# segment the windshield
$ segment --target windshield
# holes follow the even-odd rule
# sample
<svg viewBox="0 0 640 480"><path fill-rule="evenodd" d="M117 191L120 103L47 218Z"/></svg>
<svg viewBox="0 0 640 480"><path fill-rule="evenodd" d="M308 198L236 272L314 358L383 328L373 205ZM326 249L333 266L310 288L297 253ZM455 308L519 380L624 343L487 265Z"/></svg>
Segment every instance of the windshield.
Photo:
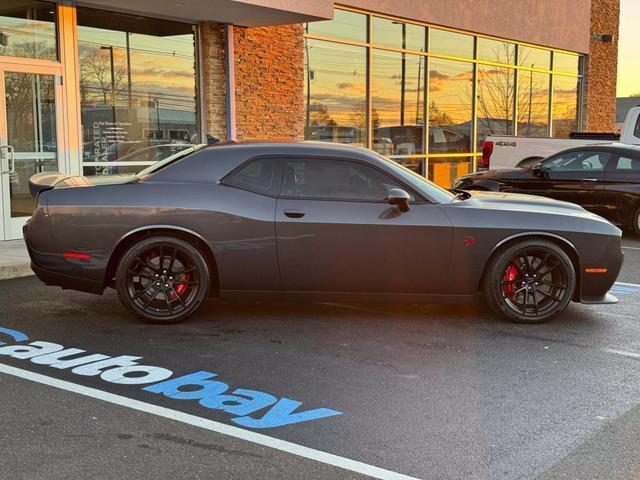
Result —
<svg viewBox="0 0 640 480"><path fill-rule="evenodd" d="M432 200L438 203L449 203L457 198L453 193L437 185L411 170L400 164L382 155L376 154L390 164L396 174L397 174L406 182L420 190L425 192Z"/></svg>
<svg viewBox="0 0 640 480"><path fill-rule="evenodd" d="M182 150L177 153L166 158L136 173L136 176L140 178L156 172L167 166L175 161L187 156L206 147L206 144L197 144L192 147Z"/></svg>

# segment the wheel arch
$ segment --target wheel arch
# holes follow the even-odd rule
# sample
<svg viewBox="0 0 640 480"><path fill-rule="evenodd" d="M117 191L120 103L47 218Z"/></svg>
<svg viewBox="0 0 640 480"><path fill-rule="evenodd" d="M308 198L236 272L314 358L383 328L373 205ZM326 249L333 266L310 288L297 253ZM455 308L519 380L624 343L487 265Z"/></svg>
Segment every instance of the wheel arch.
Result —
<svg viewBox="0 0 640 480"><path fill-rule="evenodd" d="M550 241L562 249L567 255L571 261L575 271L576 277L576 288L574 292L573 299L575 300L580 298L581 277L581 273L579 257L577 249L571 241L559 235L547 232L531 231L533 232L522 232L506 237L496 244L493 248L485 261L482 273L477 286L477 290L480 291L486 274L487 268L491 260L497 253L506 248L523 240L542 239Z"/></svg>
<svg viewBox="0 0 640 480"><path fill-rule="evenodd" d="M127 249L140 240L151 236L164 235L176 237L189 242L203 254L210 270L210 280L211 288L210 293L217 294L219 290L218 269L216 258L208 244L201 235L189 229L172 225L153 225L141 227L132 230L120 238L110 256L105 275L105 285L113 287L114 283L113 279L118 266L119 260Z"/></svg>

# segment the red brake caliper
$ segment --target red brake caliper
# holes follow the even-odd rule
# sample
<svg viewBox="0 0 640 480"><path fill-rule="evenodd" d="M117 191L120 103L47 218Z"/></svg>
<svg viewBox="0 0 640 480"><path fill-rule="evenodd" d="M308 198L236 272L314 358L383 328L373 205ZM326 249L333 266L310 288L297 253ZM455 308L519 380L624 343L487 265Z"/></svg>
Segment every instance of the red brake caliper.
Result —
<svg viewBox="0 0 640 480"><path fill-rule="evenodd" d="M516 279L518 274L518 270L512 262L505 270L504 281L505 282L502 288L503 292L507 297L511 298L516 288L515 282L513 283Z"/></svg>
<svg viewBox="0 0 640 480"><path fill-rule="evenodd" d="M187 289L188 285L185 283L178 283L175 289L177 294L181 297ZM183 273L183 279L182 277L181 282L188 282L190 278L190 277L189 273L185 273L184 275Z"/></svg>

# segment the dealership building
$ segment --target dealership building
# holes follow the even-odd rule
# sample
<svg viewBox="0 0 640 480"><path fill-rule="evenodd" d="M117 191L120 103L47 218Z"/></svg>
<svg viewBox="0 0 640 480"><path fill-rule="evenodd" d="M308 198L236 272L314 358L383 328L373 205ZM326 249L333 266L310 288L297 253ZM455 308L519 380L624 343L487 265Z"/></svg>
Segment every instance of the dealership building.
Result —
<svg viewBox="0 0 640 480"><path fill-rule="evenodd" d="M572 130L609 131L614 129L619 0L346 0L336 4L333 0L107 0L76 1L2 0L0 4L0 149L2 156L0 191L0 240L20 238L22 225L34 207L26 183L32 174L49 171L96 175L131 172L184 148L187 144L229 140L264 139L304 139L364 146L390 157L447 188L453 179L476 169L486 135L567 136Z"/></svg>

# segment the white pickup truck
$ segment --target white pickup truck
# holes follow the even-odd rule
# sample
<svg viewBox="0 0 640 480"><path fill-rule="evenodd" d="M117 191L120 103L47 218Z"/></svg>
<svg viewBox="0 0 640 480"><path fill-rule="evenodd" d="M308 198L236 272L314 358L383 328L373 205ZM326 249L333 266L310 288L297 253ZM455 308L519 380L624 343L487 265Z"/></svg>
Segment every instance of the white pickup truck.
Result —
<svg viewBox="0 0 640 480"><path fill-rule="evenodd" d="M615 142L634 145L640 145L640 106L630 108L621 134L575 133L571 134L570 138L544 138L509 136L488 136L484 141L482 153L482 167L492 169L509 169L529 166L553 154L565 149L583 145L601 143L611 143Z"/></svg>

